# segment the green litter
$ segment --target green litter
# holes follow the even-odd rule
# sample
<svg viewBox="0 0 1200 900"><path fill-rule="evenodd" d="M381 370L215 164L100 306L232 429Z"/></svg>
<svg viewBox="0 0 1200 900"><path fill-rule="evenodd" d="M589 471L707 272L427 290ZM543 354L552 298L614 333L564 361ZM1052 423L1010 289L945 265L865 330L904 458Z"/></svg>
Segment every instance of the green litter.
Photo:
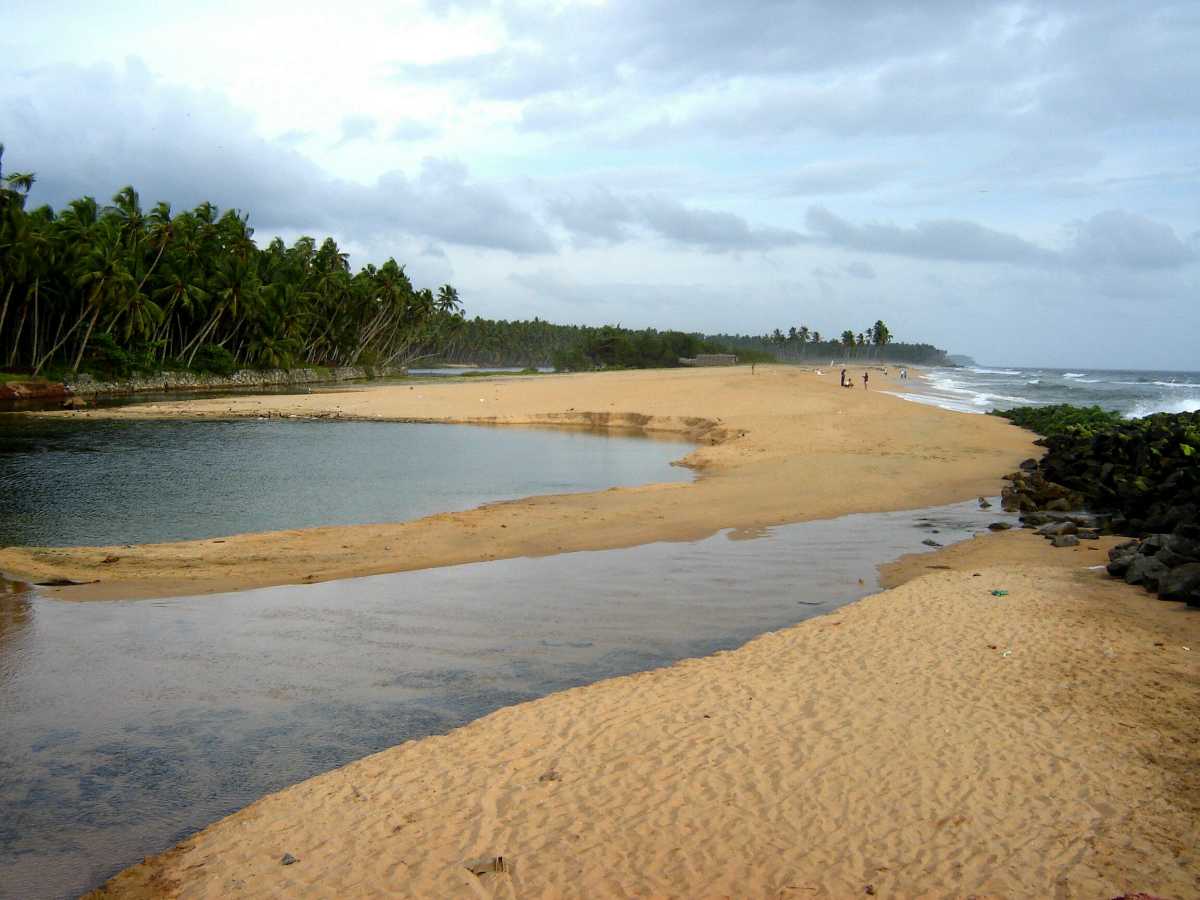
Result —
<svg viewBox="0 0 1200 900"><path fill-rule="evenodd" d="M1000 597L1007 596L1009 592L1005 590L996 589L991 591L992 596Z"/></svg>

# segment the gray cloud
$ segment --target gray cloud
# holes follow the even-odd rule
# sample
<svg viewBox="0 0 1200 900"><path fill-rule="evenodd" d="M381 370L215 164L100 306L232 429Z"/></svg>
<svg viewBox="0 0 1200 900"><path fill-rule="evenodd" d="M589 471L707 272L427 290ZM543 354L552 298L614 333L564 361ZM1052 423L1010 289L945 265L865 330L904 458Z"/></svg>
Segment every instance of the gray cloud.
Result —
<svg viewBox="0 0 1200 900"><path fill-rule="evenodd" d="M741 217L726 211L689 207L671 198L655 195L620 196L603 187L593 186L580 192L560 194L547 203L548 212L572 233L578 243L586 244L596 242L616 243L629 240L638 229L646 230L675 244L714 253L768 250L798 245L806 240L800 233L786 229L752 226Z"/></svg>
<svg viewBox="0 0 1200 900"><path fill-rule="evenodd" d="M406 119L396 122L393 126L389 136L392 141L405 142L415 142L429 139L438 135L439 130L430 124L414 119Z"/></svg>
<svg viewBox="0 0 1200 900"><path fill-rule="evenodd" d="M851 250L891 254L918 258L973 262L1028 263L1044 264L1056 261L1055 254L1016 236L993 230L969 221L947 219L926 221L909 228L883 223L853 224L835 215L823 207L813 206L807 211L806 222L809 229L831 245Z"/></svg>
<svg viewBox="0 0 1200 900"><path fill-rule="evenodd" d="M105 200L128 182L138 189L146 205L163 198L179 209L209 200L221 206L244 209L260 232L274 229L324 231L342 235L406 234L446 243L527 253L554 252L554 243L540 222L496 187L474 181L461 164L429 159L414 178L401 172L386 173L372 186L334 179L290 146L290 141L269 141L256 136L253 120L217 95L167 85L133 61L124 68L59 66L28 72L0 83L0 119L6 123L7 163L17 170L16 161L39 174L30 202L57 205L88 193ZM365 119L343 123L343 135L369 132L373 122Z"/></svg>
<svg viewBox="0 0 1200 900"><path fill-rule="evenodd" d="M876 278L876 273L874 268L868 263L864 261L853 261L843 266L843 271L849 275L856 278L868 280L872 280Z"/></svg>
<svg viewBox="0 0 1200 900"><path fill-rule="evenodd" d="M358 140L369 139L374 137L377 127L377 122L373 117L359 114L344 116L340 124L340 137L338 143L343 144Z"/></svg>
<svg viewBox="0 0 1200 900"><path fill-rule="evenodd" d="M865 160L852 161L835 160L815 162L800 166L781 181L780 193L787 195L810 195L856 193L875 188L894 180L904 171L904 167L892 162Z"/></svg>
<svg viewBox="0 0 1200 900"><path fill-rule="evenodd" d="M1098 267L1123 267L1133 269L1166 269L1177 268L1197 260L1197 251L1180 240L1171 226L1122 210L1110 210L1097 214L1088 220L1075 223L1071 226L1075 242L1066 255L1075 261L1084 265Z"/></svg>
<svg viewBox="0 0 1200 900"><path fill-rule="evenodd" d="M479 97L534 102L526 115L525 128L575 130L581 123L576 111L593 103L615 129L626 129L640 111L658 124L635 130L638 136L698 131L733 139L776 136L815 130L841 135L913 135L972 129L1044 141L1048 129L1094 132L1133 123L1197 121L1196 103L1182 86L1200 81L1200 22L1185 5L1165 0L1146 0L1134 14L1123 0L1096 0L1084 9L1065 0L1023 6L978 0L900 5L873 0L852 4L823 0L730 4L712 0L618 0L600 5L565 5L553 10L522 4L496 5L514 42L492 52L425 66L401 64L395 76L405 82L459 83ZM663 112L667 100L685 100L685 111Z"/></svg>

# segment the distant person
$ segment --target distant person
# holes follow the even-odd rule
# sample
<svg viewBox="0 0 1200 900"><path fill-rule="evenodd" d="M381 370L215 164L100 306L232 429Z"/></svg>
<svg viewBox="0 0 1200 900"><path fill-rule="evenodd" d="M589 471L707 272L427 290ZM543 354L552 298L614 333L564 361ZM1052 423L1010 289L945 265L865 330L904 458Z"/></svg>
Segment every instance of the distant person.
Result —
<svg viewBox="0 0 1200 900"><path fill-rule="evenodd" d="M846 385L846 369L842 368L840 376L840 385L845 388Z"/></svg>
<svg viewBox="0 0 1200 900"><path fill-rule="evenodd" d="M869 373L866 371L864 371L862 379L863 381L864 390L868 390Z"/></svg>

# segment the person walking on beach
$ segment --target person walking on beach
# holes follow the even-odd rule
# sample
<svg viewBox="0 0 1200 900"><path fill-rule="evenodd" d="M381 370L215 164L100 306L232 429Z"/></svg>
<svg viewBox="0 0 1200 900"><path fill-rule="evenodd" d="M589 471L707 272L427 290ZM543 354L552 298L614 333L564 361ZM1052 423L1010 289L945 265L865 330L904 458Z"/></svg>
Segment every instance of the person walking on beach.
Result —
<svg viewBox="0 0 1200 900"><path fill-rule="evenodd" d="M866 371L864 371L863 376L863 382L864 390L870 389L868 387L869 373Z"/></svg>
<svg viewBox="0 0 1200 900"><path fill-rule="evenodd" d="M840 383L841 387L846 387L846 369L842 368L840 378Z"/></svg>

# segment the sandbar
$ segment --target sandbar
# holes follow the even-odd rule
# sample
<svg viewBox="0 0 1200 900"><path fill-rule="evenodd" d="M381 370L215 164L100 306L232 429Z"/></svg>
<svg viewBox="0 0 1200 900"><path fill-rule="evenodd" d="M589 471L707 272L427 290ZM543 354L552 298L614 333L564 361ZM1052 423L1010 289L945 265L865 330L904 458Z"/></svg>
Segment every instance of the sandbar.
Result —
<svg viewBox="0 0 1200 900"><path fill-rule="evenodd" d="M934 506L1000 491L1001 477L1026 457L1040 455L1032 435L996 417L953 413L881 393L898 383L873 370L872 390L839 388L838 373L784 365L730 368L605 372L410 384L401 382L338 391L193 400L58 413L75 418L178 418L301 417L631 430L685 437L697 446L678 462L696 471L695 481L621 487L602 492L539 496L404 522L249 533L213 539L132 546L74 547L10 547L0 550L0 571L34 583L63 579L86 583L54 591L61 597L77 600L202 594L281 584L306 583L493 559L632 546L657 540L697 540L725 528L751 528L867 512Z"/></svg>

